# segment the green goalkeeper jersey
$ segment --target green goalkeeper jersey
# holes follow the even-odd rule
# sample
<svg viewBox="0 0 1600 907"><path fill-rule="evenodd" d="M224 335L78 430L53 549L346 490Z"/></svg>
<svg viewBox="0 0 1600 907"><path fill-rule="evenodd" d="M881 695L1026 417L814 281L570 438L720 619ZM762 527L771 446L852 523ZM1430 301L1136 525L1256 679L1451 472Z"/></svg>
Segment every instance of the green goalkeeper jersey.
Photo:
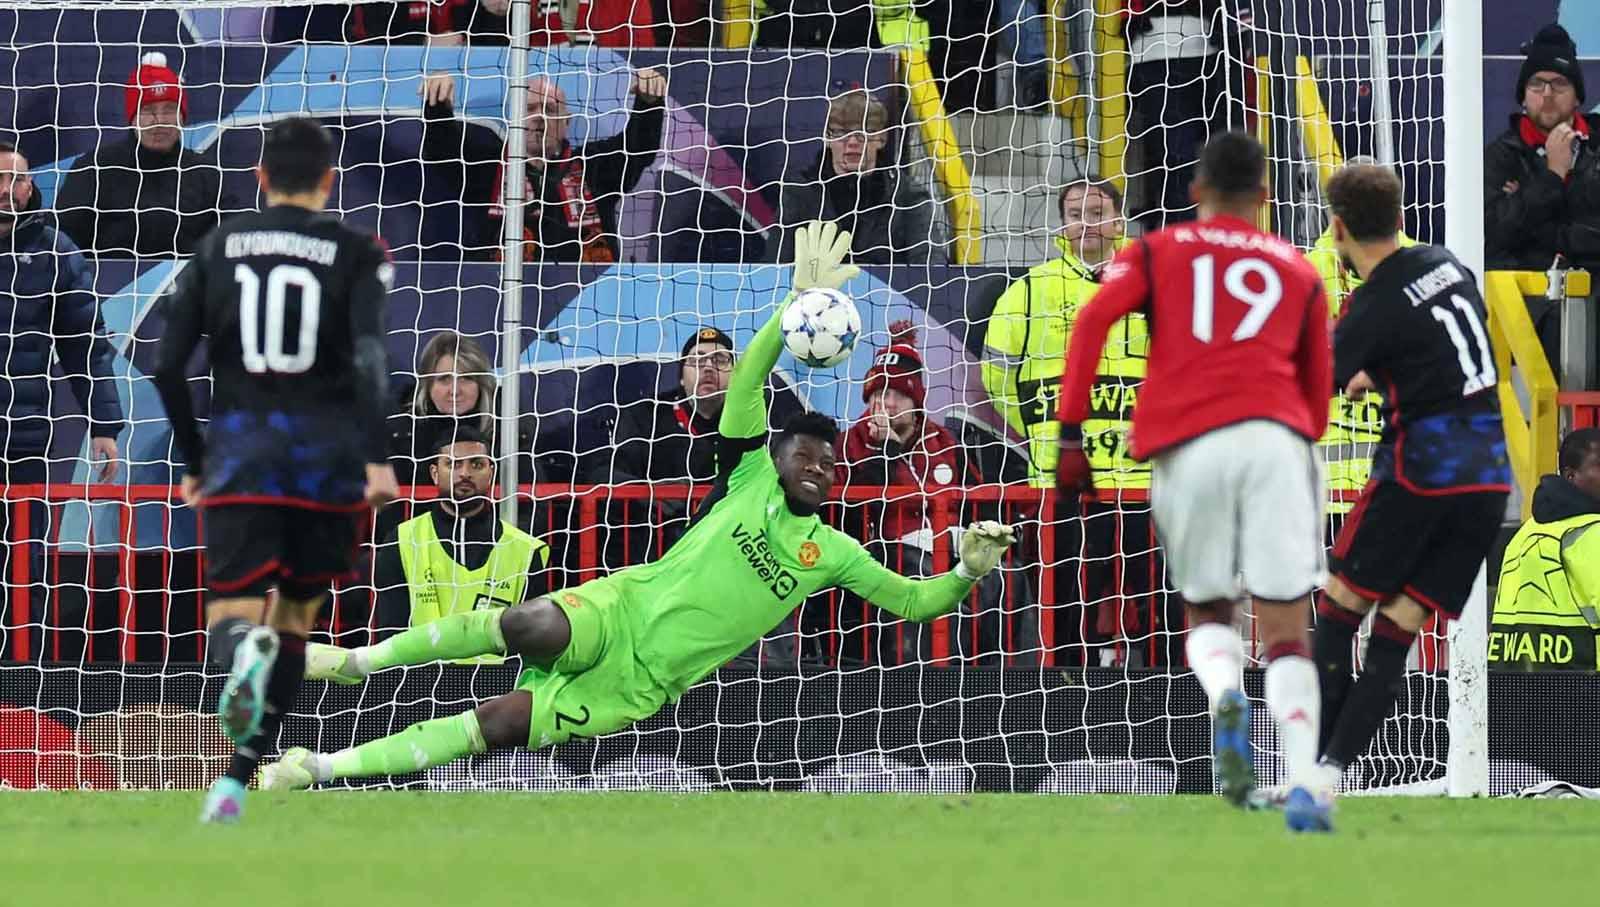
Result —
<svg viewBox="0 0 1600 907"><path fill-rule="evenodd" d="M766 443L765 378L776 363L782 344L776 313L758 334L734 370L719 423L718 481L688 532L657 561L632 567L584 585L584 592L613 594L632 623L636 659L673 698L756 642L815 591L840 585L886 610L911 620L928 620L953 610L973 586L953 571L930 581L904 578L878 563L856 540L823 524L818 517L792 514Z"/></svg>

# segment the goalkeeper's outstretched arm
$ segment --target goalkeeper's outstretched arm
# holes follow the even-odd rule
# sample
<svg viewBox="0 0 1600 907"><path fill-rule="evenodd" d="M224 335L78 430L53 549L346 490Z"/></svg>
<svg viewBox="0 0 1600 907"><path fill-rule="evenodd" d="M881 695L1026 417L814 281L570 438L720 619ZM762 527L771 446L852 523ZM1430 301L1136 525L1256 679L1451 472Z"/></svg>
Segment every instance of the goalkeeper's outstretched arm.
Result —
<svg viewBox="0 0 1600 907"><path fill-rule="evenodd" d="M984 521L971 525L963 535L960 547L960 559L956 568L936 578L921 580L904 577L881 565L861 548L859 557L847 564L838 579L839 584L879 607L908 620L928 621L955 610L977 581L997 566L1005 548L1014 542L1015 536L1011 527L994 521Z"/></svg>
<svg viewBox="0 0 1600 907"><path fill-rule="evenodd" d="M740 358L731 376L719 425L719 434L729 438L761 437L768 430L764 391L766 381L782 350L781 315L794 294L790 293L777 308ZM842 263L850 250L851 234L827 222L813 221L802 226L796 233L793 285L795 293L819 286L837 289L859 272L859 267Z"/></svg>

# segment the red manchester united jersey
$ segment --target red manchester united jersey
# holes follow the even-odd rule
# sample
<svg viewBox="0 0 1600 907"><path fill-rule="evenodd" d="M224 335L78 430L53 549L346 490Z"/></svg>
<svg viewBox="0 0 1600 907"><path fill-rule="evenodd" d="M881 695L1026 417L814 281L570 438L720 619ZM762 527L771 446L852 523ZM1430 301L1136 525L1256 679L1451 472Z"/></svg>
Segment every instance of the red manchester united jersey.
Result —
<svg viewBox="0 0 1600 907"><path fill-rule="evenodd" d="M1148 319L1151 340L1147 377L1136 400L1130 444L1133 457L1143 460L1218 427L1253 419L1275 420L1312 441L1320 438L1326 427L1332 383L1327 306L1320 277L1295 247L1241 219L1220 215L1202 222L1171 227L1147 236L1125 249L1108 268L1101 290L1080 311L1072 332L1061 390L1060 419L1077 424L1090 415L1090 388L1110 325L1130 312L1142 310Z"/></svg>

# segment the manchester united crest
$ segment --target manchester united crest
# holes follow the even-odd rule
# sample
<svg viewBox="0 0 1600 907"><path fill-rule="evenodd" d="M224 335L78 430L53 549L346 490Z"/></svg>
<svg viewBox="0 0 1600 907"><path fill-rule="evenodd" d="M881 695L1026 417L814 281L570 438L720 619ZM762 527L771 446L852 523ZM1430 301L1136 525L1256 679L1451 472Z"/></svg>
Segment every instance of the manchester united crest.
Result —
<svg viewBox="0 0 1600 907"><path fill-rule="evenodd" d="M809 568L814 566L819 559L821 554L819 546L815 542L808 541L802 544L798 552L798 560L802 567Z"/></svg>
<svg viewBox="0 0 1600 907"><path fill-rule="evenodd" d="M562 601L568 606L574 608L581 607L582 603L580 599L574 594L569 592L562 595Z"/></svg>

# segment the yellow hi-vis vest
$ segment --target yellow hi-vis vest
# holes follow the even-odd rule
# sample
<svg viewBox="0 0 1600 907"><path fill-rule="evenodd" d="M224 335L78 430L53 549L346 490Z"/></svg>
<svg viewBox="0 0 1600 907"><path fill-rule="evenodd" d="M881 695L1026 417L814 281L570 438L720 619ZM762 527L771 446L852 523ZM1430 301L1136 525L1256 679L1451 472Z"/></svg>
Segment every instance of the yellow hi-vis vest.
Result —
<svg viewBox="0 0 1600 907"><path fill-rule="evenodd" d="M501 535L484 564L476 570L468 570L452 558L438 538L431 513L424 513L398 526L399 551L410 598L410 626L421 626L445 616L488 608L502 608L524 601L529 571L536 556L544 566L548 561L548 544L505 522L501 521ZM503 656L486 655L459 661L466 664L504 662Z"/></svg>
<svg viewBox="0 0 1600 907"><path fill-rule="evenodd" d="M1565 670L1596 671L1600 666L1597 660L1596 634L1600 632L1600 527L1600 514L1590 513L1544 524L1532 519L1521 526L1507 547L1496 592L1488 646L1488 660L1491 667L1518 670Z"/></svg>
<svg viewBox="0 0 1600 907"><path fill-rule="evenodd" d="M1058 457L1059 424L1057 414L1066 348L1078 310L1099 290L1091 269L1073 254L1063 239L1056 238L1063 256L1036 266L1004 291L988 321L982 377L993 404L1010 426L1027 438L1033 486L1050 487ZM1138 390L1147 373L1149 338L1145 316L1136 312L1116 322L1108 337L1091 392L1091 413L1083 425L1084 448L1095 473L1095 486L1104 489L1149 488L1150 465L1133 460L1128 452L1127 440Z"/></svg>
<svg viewBox="0 0 1600 907"><path fill-rule="evenodd" d="M1373 456L1381 439L1383 427L1381 412L1383 398L1375 393L1369 393L1360 401L1352 400L1338 392L1330 402L1330 416L1327 430L1318 443L1326 468L1328 491L1334 493L1344 492L1346 500L1331 500L1326 511L1331 514L1347 514L1353 505L1354 493L1360 492L1369 480ZM1364 282L1359 277L1345 269L1334 246L1330 228L1320 236L1306 256L1323 280L1331 318L1339 317L1350 294ZM1402 232L1399 236L1400 246L1414 246L1417 242Z"/></svg>

